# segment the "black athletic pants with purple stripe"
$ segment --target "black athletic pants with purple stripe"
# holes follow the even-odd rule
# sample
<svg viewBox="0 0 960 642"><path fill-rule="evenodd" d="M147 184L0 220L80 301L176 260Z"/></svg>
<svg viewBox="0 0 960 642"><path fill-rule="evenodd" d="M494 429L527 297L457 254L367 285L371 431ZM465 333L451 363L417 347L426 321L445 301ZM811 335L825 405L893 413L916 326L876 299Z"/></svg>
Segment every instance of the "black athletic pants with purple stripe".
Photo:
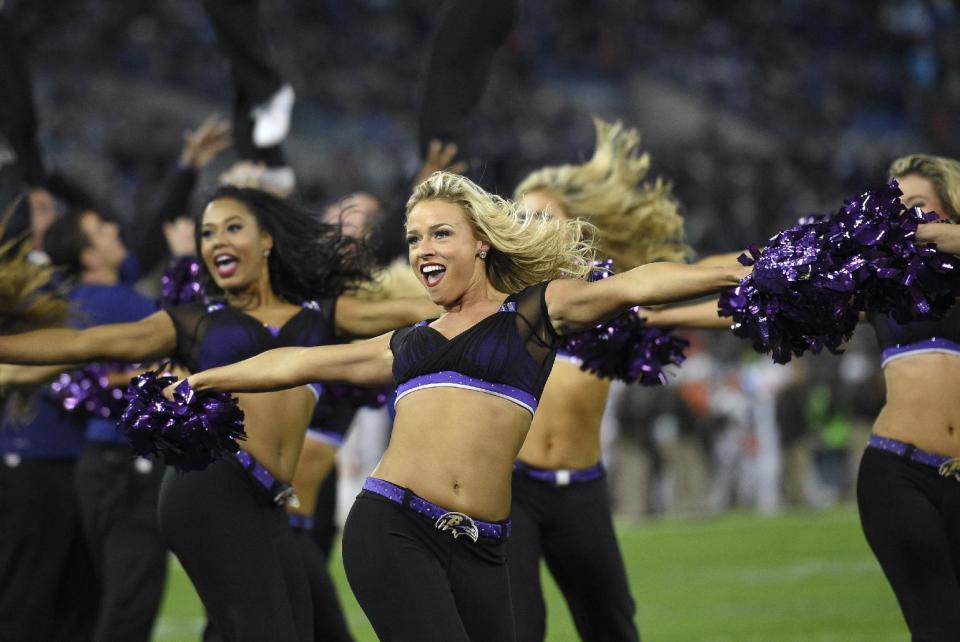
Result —
<svg viewBox="0 0 960 642"><path fill-rule="evenodd" d="M469 642L485 641L512 642L515 638L509 579L506 564L506 541L480 537L476 543L465 537L454 538L451 533L437 530L431 519L373 493L362 491L353 505L345 525L342 546L345 571L353 592L382 642Z"/></svg>
<svg viewBox="0 0 960 642"><path fill-rule="evenodd" d="M873 448L867 448L861 461L858 478L857 495L862 527L867 540L893 589L914 641L938 641L957 640L960 635L960 482L941 476L936 468L907 460L898 455Z"/></svg>
<svg viewBox="0 0 960 642"><path fill-rule="evenodd" d="M581 639L587 642L636 642L639 637L634 621L635 608L613 526L608 492L605 478L559 486L533 479L515 471L513 476L512 533L508 549L508 560L518 639L523 642L535 642L547 639L546 610L540 579L540 560L543 559L564 596Z"/></svg>

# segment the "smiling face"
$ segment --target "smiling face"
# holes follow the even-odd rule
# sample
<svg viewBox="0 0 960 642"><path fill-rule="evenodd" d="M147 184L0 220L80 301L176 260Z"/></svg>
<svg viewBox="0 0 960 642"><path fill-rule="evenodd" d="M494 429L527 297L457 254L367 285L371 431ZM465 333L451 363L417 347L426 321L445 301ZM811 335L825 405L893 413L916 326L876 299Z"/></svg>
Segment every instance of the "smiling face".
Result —
<svg viewBox="0 0 960 642"><path fill-rule="evenodd" d="M273 246L272 236L260 230L256 219L249 211L244 203L233 198L220 198L208 204L203 214L200 233L200 253L208 272L212 275L217 286L226 291L236 291L248 288L269 275L268 260L263 254Z"/></svg>
<svg viewBox="0 0 960 642"><path fill-rule="evenodd" d="M410 265L425 287L432 301L440 306L449 306L459 301L467 290L474 286L486 286L486 274L484 260L479 257L480 251L489 251L489 244L478 239L466 215L459 206L445 201L429 200L418 203L409 213L406 226Z"/></svg>
<svg viewBox="0 0 960 642"><path fill-rule="evenodd" d="M925 212L936 212L941 218L946 219L950 218L932 182L918 174L908 174L897 178L898 183L903 194L901 201L907 208L918 207Z"/></svg>

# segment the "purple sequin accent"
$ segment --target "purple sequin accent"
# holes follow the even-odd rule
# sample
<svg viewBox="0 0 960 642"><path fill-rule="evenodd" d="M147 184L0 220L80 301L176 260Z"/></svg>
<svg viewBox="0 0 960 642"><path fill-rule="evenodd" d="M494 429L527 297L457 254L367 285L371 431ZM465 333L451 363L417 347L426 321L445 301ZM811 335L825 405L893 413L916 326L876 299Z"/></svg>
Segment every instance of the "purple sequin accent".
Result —
<svg viewBox="0 0 960 642"><path fill-rule="evenodd" d="M527 477L556 486L563 486L596 480L604 476L605 470L602 462L584 469L545 469L532 466L518 460L514 464L514 471Z"/></svg>
<svg viewBox="0 0 960 642"><path fill-rule="evenodd" d="M617 379L630 383L637 382L646 386L662 385L668 381L664 368L668 365L680 365L685 359L684 351L690 344L668 330L646 326L638 313L638 308L634 308L588 330L565 336L558 356L567 360L576 359L581 370L592 373L602 378ZM612 276L612 260L595 261L595 268L588 277L589 282Z"/></svg>
<svg viewBox="0 0 960 642"><path fill-rule="evenodd" d="M206 302L206 295L200 280L202 269L200 261L195 257L181 257L171 261L161 276L161 295L158 303L160 308L166 308L193 302L195 301Z"/></svg>
<svg viewBox="0 0 960 642"><path fill-rule="evenodd" d="M881 365L882 367L892 360L912 354L933 353L942 353L960 356L960 345L947 339L934 337L907 344L891 346L883 351L881 357Z"/></svg>
<svg viewBox="0 0 960 642"><path fill-rule="evenodd" d="M395 404L404 396L418 389L436 387L453 387L474 390L501 397L519 405L533 414L537 407L537 399L531 394L510 385L494 383L452 371L440 371L442 372L431 373L410 379L398 386Z"/></svg>
<svg viewBox="0 0 960 642"><path fill-rule="evenodd" d="M110 386L108 377L114 373L124 372L139 366L135 364L109 362L91 364L81 369L62 373L49 386L52 396L59 400L64 410L77 415L105 419L119 417L126 405L122 387Z"/></svg>
<svg viewBox="0 0 960 642"><path fill-rule="evenodd" d="M243 426L244 415L235 398L226 393L218 392L195 393L184 380L175 390L173 401L163 397L163 390L177 379L172 376L162 376L159 370L143 373L131 381L124 396L128 403L119 420L118 427L129 442L135 455L144 456L156 455L179 470L201 470L225 453L236 453L240 450L235 440L246 438Z"/></svg>
<svg viewBox="0 0 960 642"><path fill-rule="evenodd" d="M909 459L929 466L938 468L952 459L951 457L927 452L916 448L909 444L894 439L882 437L875 434L871 434L869 442L869 447L875 448L896 454L900 456L904 456L909 452Z"/></svg>
<svg viewBox="0 0 960 642"><path fill-rule="evenodd" d="M933 221L937 216L903 208L897 183L870 191L851 199L833 217L810 217L773 237L762 251L755 247L740 257L741 263L755 268L736 288L720 295L720 314L733 317L733 333L752 340L755 350L771 354L776 362L785 363L807 351L818 353L824 348L836 353L852 334L861 311L887 313L901 324L939 317L952 305L959 291L958 260L927 245L919 246L914 241L917 224Z"/></svg>
<svg viewBox="0 0 960 642"><path fill-rule="evenodd" d="M405 507L434 521L451 511L430 502L404 488L387 481L373 477L367 477L363 485L363 490L379 495ZM511 530L510 520L501 523L472 520L481 536L494 539L501 539L509 537Z"/></svg>

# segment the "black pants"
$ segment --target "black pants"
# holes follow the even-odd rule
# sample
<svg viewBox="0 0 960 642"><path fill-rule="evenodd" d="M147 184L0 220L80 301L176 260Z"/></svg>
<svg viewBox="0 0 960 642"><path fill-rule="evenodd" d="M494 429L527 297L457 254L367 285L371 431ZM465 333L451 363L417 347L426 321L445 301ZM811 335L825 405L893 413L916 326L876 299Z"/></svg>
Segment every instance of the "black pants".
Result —
<svg viewBox="0 0 960 642"><path fill-rule="evenodd" d="M92 562L83 536L74 483L74 460L1 458L0 457L0 640L7 642L31 642L38 640L82 642L91 639L97 604L97 586Z"/></svg>
<svg viewBox="0 0 960 642"><path fill-rule="evenodd" d="M168 468L161 487L159 511L161 532L166 543L179 559L192 581L220 638L226 641L280 642L313 640L309 584L285 512L274 504L271 497L234 459L227 457L213 463L204 471L180 472Z"/></svg>
<svg viewBox="0 0 960 642"><path fill-rule="evenodd" d="M610 642L639 639L634 620L635 608L613 526L605 478L558 487L515 473L513 477L512 532L509 548L508 563L516 620L518 641L531 642L545 639L546 611L540 580L540 558L544 559L566 600L579 634L583 640Z"/></svg>
<svg viewBox="0 0 960 642"><path fill-rule="evenodd" d="M329 560L332 554L333 546L339 531L335 518L338 493L338 477L337 470L333 469L322 482L318 494L316 508L314 514L314 523L312 531L314 540L325 558Z"/></svg>
<svg viewBox="0 0 960 642"><path fill-rule="evenodd" d="M292 531L308 577L312 601L314 637L318 642L345 642L353 639L348 631L343 612L332 580L328 572L326 560L309 530L296 528Z"/></svg>
<svg viewBox="0 0 960 642"><path fill-rule="evenodd" d="M431 520L377 495L363 490L353 505L344 528L343 557L347 580L381 641L428 642L515 641L508 572L506 568L506 542L481 537L477 542L436 530Z"/></svg>
<svg viewBox="0 0 960 642"><path fill-rule="evenodd" d="M0 94L3 98L0 102L0 149L5 138L17 156L15 163L20 179L32 186L44 185L46 176L37 139L38 126L33 98L32 85L24 54L24 47L17 39L9 19L0 11Z"/></svg>
<svg viewBox="0 0 960 642"><path fill-rule="evenodd" d="M458 143L461 147L461 157L465 153L463 136L469 115L479 102L488 79L494 55L513 29L518 17L519 0L448 0L442 8L435 27L424 70L425 80L419 116L419 126L421 153L425 151L431 139L435 138Z"/></svg>
<svg viewBox="0 0 960 642"><path fill-rule="evenodd" d="M135 465L128 445L87 442L77 462L76 483L85 535L93 557L101 587L100 604L94 638L99 641L115 640L121 642L148 641L160 604L166 579L166 550L160 538L157 520L157 499L162 470L161 466L155 465L148 471Z"/></svg>
<svg viewBox="0 0 960 642"><path fill-rule="evenodd" d="M273 167L285 164L280 146L257 148L252 143L253 122L249 111L255 106L265 102L283 86L283 79L273 63L266 36L262 28L259 13L258 0L204 0L203 4L216 32L218 45L228 60L235 90L233 121L233 135L236 152L240 158L261 161Z"/></svg>
<svg viewBox="0 0 960 642"><path fill-rule="evenodd" d="M861 523L867 540L893 589L912 635L914 641L945 641L960 639L960 502L960 482L940 476L936 468L906 460L897 455L873 448L867 448L861 461L858 478L857 494Z"/></svg>

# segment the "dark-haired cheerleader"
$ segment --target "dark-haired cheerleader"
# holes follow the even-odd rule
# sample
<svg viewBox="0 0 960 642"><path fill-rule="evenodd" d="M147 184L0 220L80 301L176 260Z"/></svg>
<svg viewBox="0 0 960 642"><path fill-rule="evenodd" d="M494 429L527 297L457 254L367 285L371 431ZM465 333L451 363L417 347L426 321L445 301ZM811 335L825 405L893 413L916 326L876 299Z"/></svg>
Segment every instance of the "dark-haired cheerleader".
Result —
<svg viewBox="0 0 960 642"><path fill-rule="evenodd" d="M277 346L318 345L330 342L339 331L363 337L428 314L433 304L417 301L369 303L341 295L346 285L367 279L371 264L361 244L341 236L338 228L321 223L313 215L258 190L223 187L213 195L197 222L197 241L212 304L193 303L158 312L139 322L94 327L84 330L45 330L0 338L0 361L19 363L70 363L100 359L147 361L173 356L190 371L231 363ZM217 630L226 640L312 640L312 624L306 576L293 546L284 505L316 396L304 387L277 394L240 396L248 437L238 455L221 458L201 472L166 472L159 499L160 526L165 542L176 553L194 583Z"/></svg>

